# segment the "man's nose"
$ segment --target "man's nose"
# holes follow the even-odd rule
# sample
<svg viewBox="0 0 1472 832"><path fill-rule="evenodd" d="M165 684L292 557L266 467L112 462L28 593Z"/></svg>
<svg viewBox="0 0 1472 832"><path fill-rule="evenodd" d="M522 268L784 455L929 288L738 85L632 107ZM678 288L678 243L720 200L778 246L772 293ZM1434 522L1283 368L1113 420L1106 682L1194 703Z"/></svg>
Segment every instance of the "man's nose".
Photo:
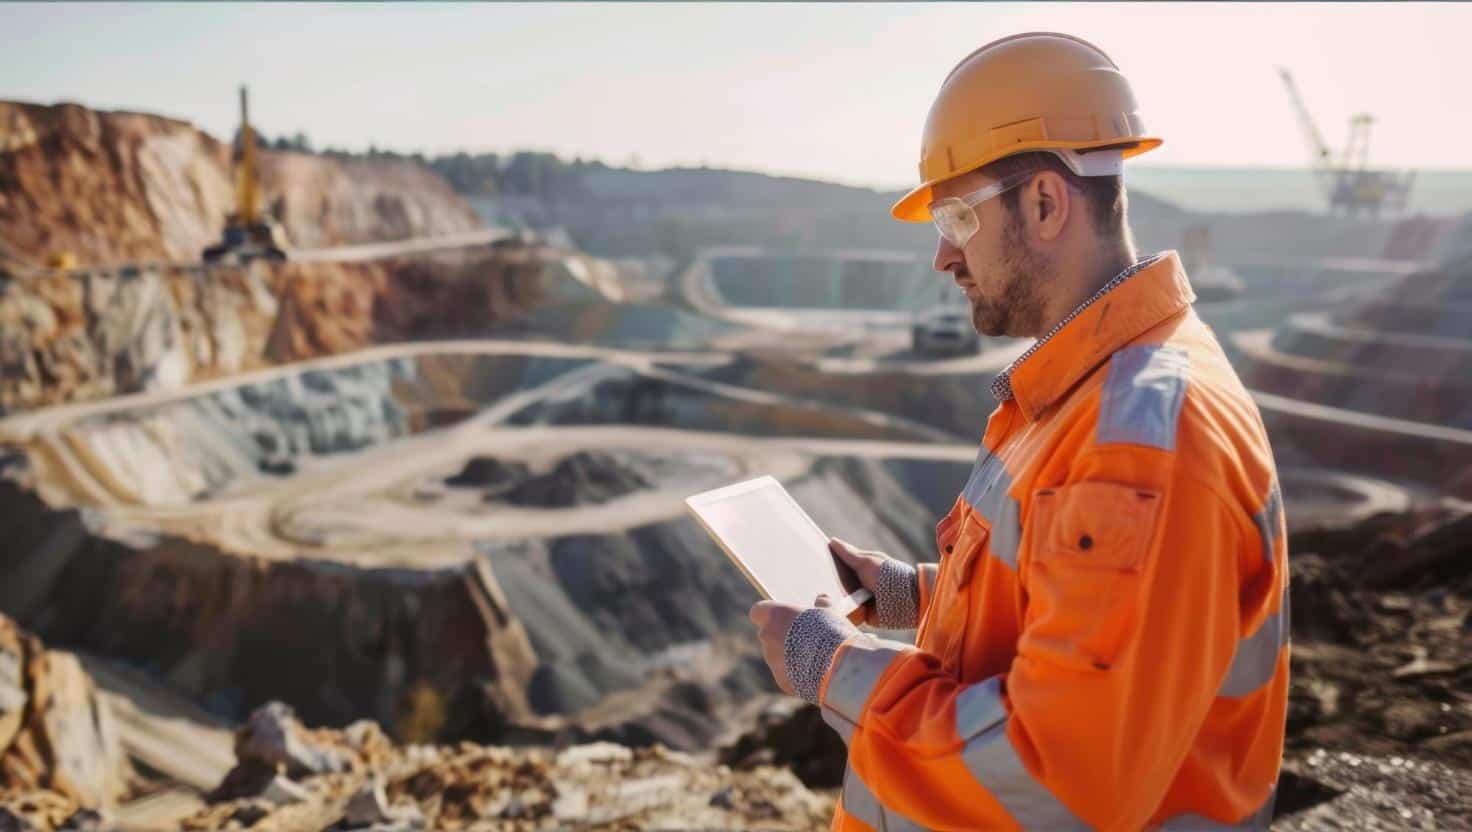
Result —
<svg viewBox="0 0 1472 832"><path fill-rule="evenodd" d="M961 250L954 246L943 236L939 236L936 251L932 265L933 269L937 272L953 272L952 267L963 263Z"/></svg>

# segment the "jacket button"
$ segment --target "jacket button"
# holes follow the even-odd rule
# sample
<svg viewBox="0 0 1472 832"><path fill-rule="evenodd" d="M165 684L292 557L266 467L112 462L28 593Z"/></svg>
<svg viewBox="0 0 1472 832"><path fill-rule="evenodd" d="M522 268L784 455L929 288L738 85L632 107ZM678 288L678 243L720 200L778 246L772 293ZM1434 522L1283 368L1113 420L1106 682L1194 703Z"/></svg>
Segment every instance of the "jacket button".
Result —
<svg viewBox="0 0 1472 832"><path fill-rule="evenodd" d="M1080 539L1078 544L1081 549L1086 551L1092 548L1093 542L1092 537L1086 533Z"/></svg>
<svg viewBox="0 0 1472 832"><path fill-rule="evenodd" d="M945 553L949 554L953 552L954 546L948 544L945 548Z"/></svg>

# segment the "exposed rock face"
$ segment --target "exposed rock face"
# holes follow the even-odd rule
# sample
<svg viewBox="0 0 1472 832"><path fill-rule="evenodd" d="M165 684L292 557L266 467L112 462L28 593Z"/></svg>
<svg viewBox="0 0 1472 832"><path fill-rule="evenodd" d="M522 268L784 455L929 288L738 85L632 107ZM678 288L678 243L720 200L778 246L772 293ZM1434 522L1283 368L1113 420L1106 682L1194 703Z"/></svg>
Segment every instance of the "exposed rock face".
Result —
<svg viewBox="0 0 1472 832"><path fill-rule="evenodd" d="M273 364L342 353L382 343L484 335L498 325L517 320L542 304L588 299L592 290L571 275L548 250L524 246L502 246L454 253L357 262L253 263L248 266L166 267L39 275L0 281L0 412L179 386Z"/></svg>
<svg viewBox="0 0 1472 832"><path fill-rule="evenodd" d="M281 309L265 351L272 361L279 362L339 353L375 344L484 335L493 326L518 319L542 303L586 298L593 291L570 276L547 250L523 246L500 246L491 250L431 257L393 258L360 263L286 263L276 283Z"/></svg>
<svg viewBox="0 0 1472 832"><path fill-rule="evenodd" d="M143 114L95 112L73 104L42 106L0 101L0 412L170 387L276 362L325 355L401 339L475 334L525 311L544 295L542 255L523 251L411 257L368 262L202 267L196 264L203 248L218 239L232 200L228 147L183 122ZM476 213L434 173L409 161L338 159L267 150L260 155L263 192L295 248L304 249L464 232L480 225ZM68 273L34 271L49 253L73 252L88 270Z"/></svg>
<svg viewBox="0 0 1472 832"><path fill-rule="evenodd" d="M108 707L98 698L91 681L74 655L46 649L38 639L20 630L11 619L0 615L0 823L8 811L15 817L31 816L37 825L46 825L53 816L69 817L78 807L101 808L113 806L129 790L132 771L121 748L114 719Z"/></svg>
<svg viewBox="0 0 1472 832"><path fill-rule="evenodd" d="M372 723L357 723L344 731L306 730L277 704L255 714L240 736L250 736L260 722L297 745L297 753L335 762L332 766L289 768L286 788L282 775L262 776L257 772L276 771L287 744L237 741L237 766L214 796L219 801L182 822L185 830L216 830L235 822L271 829L590 829L747 828L807 830L824 825L831 814L832 800L811 793L788 771L764 767L734 773L661 748L634 750L608 743L577 746L558 751L474 746L394 746Z"/></svg>
<svg viewBox="0 0 1472 832"><path fill-rule="evenodd" d="M98 113L76 104L45 106L0 102L0 230L0 236L18 255L36 261L55 251L72 251L84 265L144 260L196 260L203 247L217 237L233 197L228 176L228 148L180 121L133 113Z"/></svg>
<svg viewBox="0 0 1472 832"><path fill-rule="evenodd" d="M234 208L228 146L182 121L135 113L94 111L73 103L48 106L0 101L0 240L13 256L39 262L52 252L73 251L84 267L138 261L197 262L204 247L218 240L226 214ZM438 175L409 162L366 160L347 162L298 153L261 151L262 190L294 247L307 248L458 232L478 226L476 214Z"/></svg>
<svg viewBox="0 0 1472 832"><path fill-rule="evenodd" d="M276 318L277 302L267 283L271 274L262 265L248 268L221 267L208 270L176 268L43 275L23 280L0 280L0 411L31 408L50 403L177 387L191 380L235 373L262 364L266 337Z"/></svg>
<svg viewBox="0 0 1472 832"><path fill-rule="evenodd" d="M0 569L6 575L0 603L53 640L152 665L176 688L192 693L226 715L275 697L290 699L314 721L342 725L367 714L388 725L408 724L426 707L436 712L423 731L462 735L469 721L489 735L503 721L529 714L523 694L536 662L521 624L511 614L491 573L477 565L426 573L358 569L308 561L280 563L227 555L207 545L166 538L136 551L123 543L89 535L75 512L51 512L12 483L0 483L7 552Z"/></svg>

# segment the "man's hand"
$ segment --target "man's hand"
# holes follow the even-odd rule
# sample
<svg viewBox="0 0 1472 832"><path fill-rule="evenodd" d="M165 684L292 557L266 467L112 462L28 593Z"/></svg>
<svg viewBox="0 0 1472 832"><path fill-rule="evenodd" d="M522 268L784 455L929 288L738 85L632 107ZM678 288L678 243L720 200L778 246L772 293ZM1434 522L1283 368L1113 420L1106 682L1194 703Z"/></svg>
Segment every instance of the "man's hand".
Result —
<svg viewBox="0 0 1472 832"><path fill-rule="evenodd" d="M784 652L786 638L794 619L808 608L786 603L768 600L759 602L752 607L749 613L750 620L756 625L763 656L779 688L789 695L797 695L788 674ZM831 599L826 595L818 595L814 605L819 608L832 608Z"/></svg>
<svg viewBox="0 0 1472 832"><path fill-rule="evenodd" d="M847 565L854 571L862 586L877 598L878 575L882 564L891 558L881 552L858 549L851 544L839 538L831 538L829 542L830 551L842 562ZM871 623L875 615L875 604L871 602L863 607L864 623Z"/></svg>

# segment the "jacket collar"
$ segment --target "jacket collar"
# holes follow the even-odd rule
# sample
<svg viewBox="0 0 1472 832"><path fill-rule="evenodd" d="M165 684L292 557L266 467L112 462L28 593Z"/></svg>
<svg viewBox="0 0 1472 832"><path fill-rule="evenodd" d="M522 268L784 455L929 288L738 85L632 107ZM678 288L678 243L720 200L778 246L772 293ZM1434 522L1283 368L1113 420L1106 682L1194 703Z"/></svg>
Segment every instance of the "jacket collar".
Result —
<svg viewBox="0 0 1472 832"><path fill-rule="evenodd" d="M992 391L1001 399L1013 398L1028 421L1034 421L1038 416L1104 360L1151 329L1188 307L1196 298L1176 252L1166 251L1125 270L1072 312L1054 331L1050 332L997 378Z"/></svg>

